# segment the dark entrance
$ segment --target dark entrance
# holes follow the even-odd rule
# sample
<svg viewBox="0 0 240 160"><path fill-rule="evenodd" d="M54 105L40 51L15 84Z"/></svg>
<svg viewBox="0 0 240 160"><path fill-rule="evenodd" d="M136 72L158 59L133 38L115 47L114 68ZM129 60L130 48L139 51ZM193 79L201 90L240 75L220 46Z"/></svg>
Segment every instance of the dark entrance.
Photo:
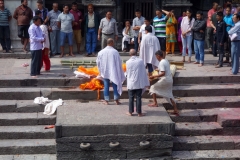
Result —
<svg viewBox="0 0 240 160"><path fill-rule="evenodd" d="M124 21L129 20L132 22L133 18L134 20L135 15L135 11L136 9L140 9L142 11L142 15L145 17L153 18L154 14L154 0L123 0L123 19Z"/></svg>

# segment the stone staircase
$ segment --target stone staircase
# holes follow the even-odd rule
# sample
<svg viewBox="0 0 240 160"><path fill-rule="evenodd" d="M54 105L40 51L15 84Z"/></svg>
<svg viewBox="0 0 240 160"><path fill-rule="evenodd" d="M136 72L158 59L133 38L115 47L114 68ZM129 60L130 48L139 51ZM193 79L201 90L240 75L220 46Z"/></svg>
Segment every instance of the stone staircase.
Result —
<svg viewBox="0 0 240 160"><path fill-rule="evenodd" d="M173 121L176 122L175 135L173 149L173 159L227 159L236 160L240 158L240 85L238 76L206 76L204 77L174 77L174 83L173 92L176 97L178 107L181 111L179 116L170 115ZM44 106L33 104L33 98L43 96L53 100L60 98L67 102L69 100L78 100L81 102L86 102L90 100L96 100L97 92L89 91L81 91L77 86L83 81L73 78L64 78L35 79L0 79L0 159L6 160L11 159L38 159L51 160L56 159L54 129L44 129L45 126L55 124L56 120L56 116L46 116L42 114ZM171 111L172 108L165 100L159 99L159 103L163 103L166 110ZM128 95L126 87L124 87L121 99L127 99ZM145 92L144 98L152 98Z"/></svg>
<svg viewBox="0 0 240 160"><path fill-rule="evenodd" d="M231 77L226 76L226 77L199 78L194 81L194 77L186 79L184 81L176 79L174 89L174 95L179 97L176 98L178 107L181 111L179 116L169 114L171 118L176 124L175 131L175 137L173 143L173 159L189 160L202 159L206 160L224 159L239 160L240 156L240 92L239 77ZM162 105L170 112L172 109L170 105L165 100ZM238 83L235 82L238 78ZM219 80L217 84L217 79Z"/></svg>
<svg viewBox="0 0 240 160"><path fill-rule="evenodd" d="M1 96L0 105L0 160L17 160L21 159L26 160L33 160L37 159L46 160L56 160L55 133L54 127L53 129L43 129L48 125L54 125L56 121L56 115L50 116L43 115L44 106L38 105L33 104L33 100L19 100L18 97L11 97L11 99L17 99L15 100L8 100ZM5 92L8 94L10 92ZM24 88L21 89L24 90Z"/></svg>

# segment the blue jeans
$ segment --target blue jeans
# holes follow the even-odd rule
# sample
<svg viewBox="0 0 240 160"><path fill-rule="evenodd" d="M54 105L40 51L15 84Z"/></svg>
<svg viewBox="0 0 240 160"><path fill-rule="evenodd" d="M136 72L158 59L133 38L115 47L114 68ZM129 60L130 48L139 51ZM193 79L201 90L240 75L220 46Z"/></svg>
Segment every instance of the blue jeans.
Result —
<svg viewBox="0 0 240 160"><path fill-rule="evenodd" d="M149 63L147 63L148 72L151 73L153 72L153 65Z"/></svg>
<svg viewBox="0 0 240 160"><path fill-rule="evenodd" d="M86 48L87 52L89 55L95 52L95 51L97 44L97 31L96 33L95 28L88 28L86 36Z"/></svg>
<svg viewBox="0 0 240 160"><path fill-rule="evenodd" d="M109 92L110 80L108 79L104 79L104 99L107 101L109 101L110 97L109 99ZM112 85L114 93L114 100L118 100L120 96L117 89L117 85L113 83L112 84Z"/></svg>
<svg viewBox="0 0 240 160"><path fill-rule="evenodd" d="M67 33L60 31L60 46L64 46L66 37L68 39L68 43L71 47L73 44L73 32Z"/></svg>
<svg viewBox="0 0 240 160"><path fill-rule="evenodd" d="M233 74L237 74L239 70L239 64L240 48L240 41L232 41L231 44L231 50L232 66L232 72Z"/></svg>
<svg viewBox="0 0 240 160"><path fill-rule="evenodd" d="M194 40L194 48L195 54L196 62L198 62L202 64L204 63L204 41L196 40Z"/></svg>
<svg viewBox="0 0 240 160"><path fill-rule="evenodd" d="M192 41L193 37L194 36L191 35L187 36L184 38L181 36L183 48L182 51L182 56L186 57L184 56L186 56L186 51L188 48L188 56L191 57L192 55Z"/></svg>
<svg viewBox="0 0 240 160"><path fill-rule="evenodd" d="M52 30L54 31L50 32L50 36L51 48L51 53L54 55L58 53L60 53L60 30Z"/></svg>
<svg viewBox="0 0 240 160"><path fill-rule="evenodd" d="M139 46L138 41L138 37L134 37L134 48L136 51L137 52L138 52L138 48Z"/></svg>

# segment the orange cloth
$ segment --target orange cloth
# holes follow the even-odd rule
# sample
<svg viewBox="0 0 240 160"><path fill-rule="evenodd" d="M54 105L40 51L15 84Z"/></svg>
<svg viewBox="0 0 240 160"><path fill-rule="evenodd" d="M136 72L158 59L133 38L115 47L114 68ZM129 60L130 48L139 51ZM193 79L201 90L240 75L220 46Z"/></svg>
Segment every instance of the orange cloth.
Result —
<svg viewBox="0 0 240 160"><path fill-rule="evenodd" d="M88 89L95 91L96 89L98 92L98 98L96 99L100 99L100 89L101 91L104 87L104 86L101 80L94 78L89 81L91 82L87 82L83 84L80 84L80 88L83 90ZM78 67L77 71L93 76L91 75L98 76L99 74L99 72L97 67L89 68L84 68L83 66L79 66L79 69ZM122 64L123 71L126 72L126 64Z"/></svg>

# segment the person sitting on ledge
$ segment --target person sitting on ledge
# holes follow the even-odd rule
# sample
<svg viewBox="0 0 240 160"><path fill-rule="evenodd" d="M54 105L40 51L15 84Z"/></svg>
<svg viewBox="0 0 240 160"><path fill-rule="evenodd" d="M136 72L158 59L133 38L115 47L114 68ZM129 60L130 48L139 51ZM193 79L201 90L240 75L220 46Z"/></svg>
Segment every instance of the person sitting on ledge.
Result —
<svg viewBox="0 0 240 160"><path fill-rule="evenodd" d="M163 58L164 56L163 52L159 50L155 53L156 57L160 62L158 68L159 74L154 76L150 76L150 80L151 79L159 78L159 81L158 81L153 85L150 87L149 93L153 95L153 98L154 102L155 103L147 105L150 107L158 107L156 96L156 95L160 96L164 98L174 107L174 111L173 114L178 114L179 112L177 108L177 106L172 93L173 80L170 68L170 64L169 64L168 60L167 60Z"/></svg>
<svg viewBox="0 0 240 160"><path fill-rule="evenodd" d="M120 105L119 98L122 93L122 84L125 80L126 78L124 75L122 67L122 62L119 54L117 50L113 48L114 44L114 40L111 38L110 37L107 41L107 46L98 53L98 56L96 61L99 72L99 74L104 80L104 98L103 103L107 105L109 104L109 85L111 80L112 84L112 85L114 93L114 101L115 99L117 105Z"/></svg>
<svg viewBox="0 0 240 160"><path fill-rule="evenodd" d="M131 57L126 63L127 84L128 93L129 97L129 112L126 113L127 115L132 116L132 114L134 111L134 98L136 95L136 112L137 112L139 117L144 116L141 109L142 105L142 95L144 92L146 87L150 86L149 80L146 71L145 66L143 60L137 57L136 58L137 53L135 49L131 49L130 51L130 55Z"/></svg>

